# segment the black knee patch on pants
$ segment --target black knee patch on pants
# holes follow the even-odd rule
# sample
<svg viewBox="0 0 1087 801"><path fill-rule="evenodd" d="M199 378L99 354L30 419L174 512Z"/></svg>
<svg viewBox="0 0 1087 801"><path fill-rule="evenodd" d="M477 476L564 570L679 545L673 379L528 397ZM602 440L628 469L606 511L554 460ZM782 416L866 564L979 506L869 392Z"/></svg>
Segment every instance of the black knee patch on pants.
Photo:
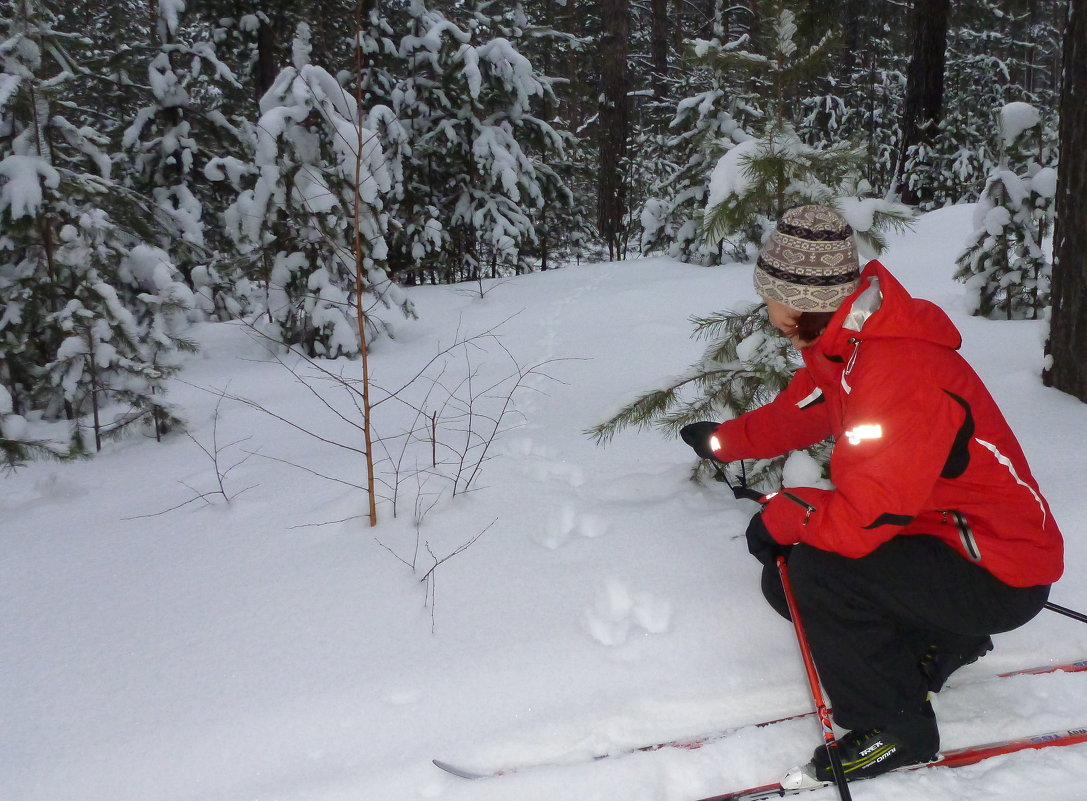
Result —
<svg viewBox="0 0 1087 801"><path fill-rule="evenodd" d="M804 545L795 546L787 563L795 599L819 674L833 707L835 720L846 729L879 727L895 716L909 713L925 701L928 685L917 664L930 644L951 646L1018 627L1038 613L1048 597L1048 587L1015 588L1005 584L934 537L913 535L894 538L863 558L853 559ZM773 609L786 618L790 616L776 567L768 567L762 574L762 592Z"/></svg>

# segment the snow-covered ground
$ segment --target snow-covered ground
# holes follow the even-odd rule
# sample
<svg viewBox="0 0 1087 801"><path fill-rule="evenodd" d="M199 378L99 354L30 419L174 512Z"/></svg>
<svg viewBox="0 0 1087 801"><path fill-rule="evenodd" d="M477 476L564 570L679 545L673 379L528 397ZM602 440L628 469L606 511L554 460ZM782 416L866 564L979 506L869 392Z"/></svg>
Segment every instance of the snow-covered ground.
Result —
<svg viewBox="0 0 1087 801"><path fill-rule="evenodd" d="M362 434L328 410L239 325L204 325L196 331L204 348L171 391L190 421L193 438L124 442L78 464L34 463L3 481L0 509L0 798L4 801L589 801L684 801L774 779L820 742L813 719L742 731L697 751L665 750L594 763L589 755L748 723L810 708L805 680L790 626L764 606L741 534L753 507L719 487L689 482L690 450L654 432L626 431L602 449L583 433L634 396L680 372L701 355L687 318L753 300L749 267L707 268L649 259L573 267L485 285L483 297L462 286L411 289L421 320L398 323L399 341L378 343L371 360L375 384L386 389L406 384L445 346L498 325L495 337L452 352L440 380L433 365L405 392L434 409L445 390L471 405L478 432L509 394L511 373L542 365L524 378L471 492L450 498L448 480L428 474L419 443L396 477L387 462L381 476L398 487L397 516L385 499L373 530L365 520L362 459L315 436L359 446ZM1051 595L1056 603L1087 610L1087 497L1084 488L1087 405L1040 385L1041 323L986 321L966 316L963 288L951 280L953 261L971 227L969 206L926 215L912 234L897 236L883 260L912 291L946 307L965 335L964 352L988 383L1016 430L1067 538L1067 573ZM945 747L1087 724L1087 676L1076 673L976 682L1004 669L1087 657L1087 626L1045 611L1024 629L998 637L994 653L955 676L960 686L936 699ZM1083 799L1087 745L998 758L970 768L889 776L854 788L855 799ZM433 756L478 769L544 761L552 766L472 783L432 767ZM419 423L409 406L389 400L373 411L379 433L389 438ZM219 398L221 390L311 429L307 434L239 400ZM448 423L437 438L455 450L464 435ZM342 407L343 390L327 380L317 386ZM223 472L225 495L196 497L216 489ZM472 363L472 383L456 377ZM358 364L336 363L352 378Z"/></svg>

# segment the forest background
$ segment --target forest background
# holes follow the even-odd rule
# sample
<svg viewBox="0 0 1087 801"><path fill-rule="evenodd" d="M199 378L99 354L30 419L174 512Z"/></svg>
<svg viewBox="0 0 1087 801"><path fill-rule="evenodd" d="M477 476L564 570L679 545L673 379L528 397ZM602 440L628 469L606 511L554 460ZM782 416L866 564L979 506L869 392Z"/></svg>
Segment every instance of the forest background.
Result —
<svg viewBox="0 0 1087 801"><path fill-rule="evenodd" d="M0 12L0 444L9 467L35 455L69 456L101 449L104 438L134 429L159 437L183 424L164 390L195 345L185 332L193 322L234 319L310 358L353 357L416 311L401 286L473 281L654 252L704 266L749 260L781 211L802 201L848 204L872 256L881 248L881 229L908 223L913 212L980 200L977 233L958 261L978 313L992 317L1045 319L1051 306L1079 308L1083 290L1054 292L1051 247L1057 212L1061 96L1082 77L1083 44L1069 43L1073 3L1056 0L872 2L549 0L495 3L124 0L15 0ZM1082 329L1075 329L1040 367L1082 364ZM1082 365L1064 388L1087 400ZM1081 197L1074 178L1061 177L1068 197ZM1064 242L1077 227L1070 203Z"/></svg>

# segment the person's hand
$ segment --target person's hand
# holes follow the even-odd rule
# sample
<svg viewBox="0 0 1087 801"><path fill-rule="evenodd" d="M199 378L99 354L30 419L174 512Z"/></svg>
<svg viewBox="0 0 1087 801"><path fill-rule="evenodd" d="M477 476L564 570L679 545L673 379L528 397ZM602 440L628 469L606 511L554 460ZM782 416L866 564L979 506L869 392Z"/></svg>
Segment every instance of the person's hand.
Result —
<svg viewBox="0 0 1087 801"><path fill-rule="evenodd" d="M792 546L778 543L766 528L761 511L752 517L746 531L746 537L749 552L764 565L771 566L775 564L778 556L783 556L787 557Z"/></svg>
<svg viewBox="0 0 1087 801"><path fill-rule="evenodd" d="M684 442L690 446L701 459L715 459L711 439L720 423L703 421L683 426L680 430L680 435Z"/></svg>

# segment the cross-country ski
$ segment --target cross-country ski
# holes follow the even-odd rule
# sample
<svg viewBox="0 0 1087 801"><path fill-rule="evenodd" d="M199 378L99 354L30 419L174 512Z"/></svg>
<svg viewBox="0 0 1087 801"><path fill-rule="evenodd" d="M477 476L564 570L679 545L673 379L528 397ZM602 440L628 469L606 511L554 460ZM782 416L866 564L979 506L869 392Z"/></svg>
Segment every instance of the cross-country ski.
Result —
<svg viewBox="0 0 1087 801"><path fill-rule="evenodd" d="M1080 727L1070 729L952 749L941 753L938 758L930 762L894 769L891 773L933 768L957 768L975 764L990 758L1032 750L1075 745L1087 743L1087 728ZM770 799L801 795L814 790L829 789L831 784L787 778L779 782L706 797L697 801L766 801Z"/></svg>
<svg viewBox="0 0 1087 801"><path fill-rule="evenodd" d="M743 728L761 728L792 720L812 717L815 713L808 711L758 722L744 727L737 727L687 738L673 739L595 755L579 761L595 761L666 749L695 750L728 737ZM460 765L441 759L433 759L432 763L443 771L462 778L471 779L506 776L544 767L555 767L565 763L557 762L525 763L503 767L480 770ZM1077 660L1071 662L1049 665L1042 665L1000 673L994 676L980 677L957 684L975 684L1005 678L1028 675L1042 675L1052 673L1073 673L1087 671L1087 660ZM951 683L948 689L954 689L957 683Z"/></svg>

